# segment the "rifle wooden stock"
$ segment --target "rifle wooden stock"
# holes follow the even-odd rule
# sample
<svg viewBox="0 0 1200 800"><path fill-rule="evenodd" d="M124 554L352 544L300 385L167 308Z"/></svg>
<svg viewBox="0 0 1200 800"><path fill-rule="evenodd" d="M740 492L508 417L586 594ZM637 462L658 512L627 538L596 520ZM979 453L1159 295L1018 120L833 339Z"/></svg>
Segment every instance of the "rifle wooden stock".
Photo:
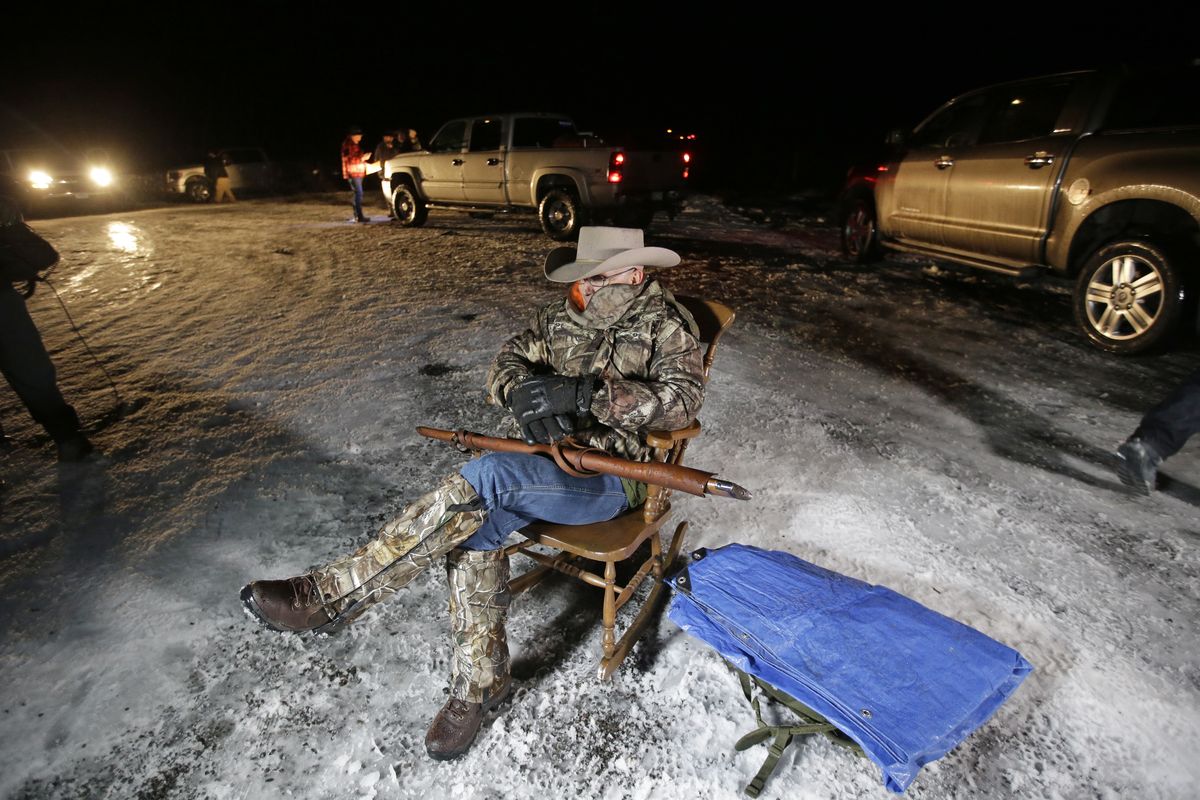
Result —
<svg viewBox="0 0 1200 800"><path fill-rule="evenodd" d="M601 473L662 486L700 496L711 494L746 499L750 498L750 493L736 484L714 478L713 473L679 465L656 462L638 462L612 456L598 449L581 447L573 442L558 443L554 445L528 444L521 440L491 437L463 430L453 431L420 426L416 429L419 435L452 443L466 449L543 454L553 458L565 471L583 475Z"/></svg>

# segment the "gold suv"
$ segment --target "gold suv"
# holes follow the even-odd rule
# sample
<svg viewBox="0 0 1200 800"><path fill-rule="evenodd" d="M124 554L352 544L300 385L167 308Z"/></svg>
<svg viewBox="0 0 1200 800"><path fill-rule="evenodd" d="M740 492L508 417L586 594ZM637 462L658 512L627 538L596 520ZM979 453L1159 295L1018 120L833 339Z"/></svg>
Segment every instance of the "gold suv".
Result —
<svg viewBox="0 0 1200 800"><path fill-rule="evenodd" d="M839 204L843 252L863 263L888 250L919 253L1009 275L1024 276L1044 270L1075 279L1074 306L1076 322L1094 345L1114 353L1136 353L1166 342L1177 323L1194 311L1189 301L1200 283L1200 66L1140 72L1074 72L987 87L953 99L924 120L910 135L896 137L897 155L869 170L852 170Z"/></svg>

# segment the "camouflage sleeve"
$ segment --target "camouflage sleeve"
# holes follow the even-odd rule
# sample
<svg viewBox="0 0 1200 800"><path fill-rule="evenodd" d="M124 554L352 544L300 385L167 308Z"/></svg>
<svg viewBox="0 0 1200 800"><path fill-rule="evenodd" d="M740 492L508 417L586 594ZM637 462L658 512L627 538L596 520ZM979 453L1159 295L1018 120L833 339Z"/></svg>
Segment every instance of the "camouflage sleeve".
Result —
<svg viewBox="0 0 1200 800"><path fill-rule="evenodd" d="M546 344L545 308L537 313L530 328L511 338L503 344L490 369L487 380L488 402L506 408L510 392L520 382L533 374L535 365L549 365L549 350Z"/></svg>
<svg viewBox="0 0 1200 800"><path fill-rule="evenodd" d="M670 319L664 323L656 334L649 369L649 377L646 381L625 379L607 381L594 395L591 411L598 421L611 427L634 431L643 429L670 430L686 427L695 419L703 400L703 358L699 342L681 321Z"/></svg>

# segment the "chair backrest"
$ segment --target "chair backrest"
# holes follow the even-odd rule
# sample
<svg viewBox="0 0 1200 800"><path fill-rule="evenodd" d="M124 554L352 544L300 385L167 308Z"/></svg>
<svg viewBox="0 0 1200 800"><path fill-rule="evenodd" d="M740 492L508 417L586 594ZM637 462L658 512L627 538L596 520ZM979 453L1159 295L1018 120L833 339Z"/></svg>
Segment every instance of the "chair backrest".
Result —
<svg viewBox="0 0 1200 800"><path fill-rule="evenodd" d="M735 312L720 302L687 296L677 295L674 298L692 314L700 330L700 342L705 345L704 368L704 379L707 383L719 339L735 320Z"/></svg>

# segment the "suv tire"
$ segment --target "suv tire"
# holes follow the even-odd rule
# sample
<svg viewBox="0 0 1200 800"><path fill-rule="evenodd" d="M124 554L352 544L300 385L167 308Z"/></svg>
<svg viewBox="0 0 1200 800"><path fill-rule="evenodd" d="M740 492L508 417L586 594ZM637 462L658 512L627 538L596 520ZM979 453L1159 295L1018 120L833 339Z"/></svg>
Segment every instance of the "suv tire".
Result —
<svg viewBox="0 0 1200 800"><path fill-rule="evenodd" d="M1164 343L1178 323L1187 299L1184 283L1177 264L1160 246L1139 240L1126 240L1111 243L1097 250L1085 263L1077 278L1073 304L1076 321L1092 344L1105 351L1121 354L1133 354L1150 350Z"/></svg>
<svg viewBox="0 0 1200 800"><path fill-rule="evenodd" d="M850 200L845 204L839 217L840 243L843 256L852 262L858 264L870 263L878 260L881 254L878 239L878 232L875 207L872 200L862 197L857 197Z"/></svg>

